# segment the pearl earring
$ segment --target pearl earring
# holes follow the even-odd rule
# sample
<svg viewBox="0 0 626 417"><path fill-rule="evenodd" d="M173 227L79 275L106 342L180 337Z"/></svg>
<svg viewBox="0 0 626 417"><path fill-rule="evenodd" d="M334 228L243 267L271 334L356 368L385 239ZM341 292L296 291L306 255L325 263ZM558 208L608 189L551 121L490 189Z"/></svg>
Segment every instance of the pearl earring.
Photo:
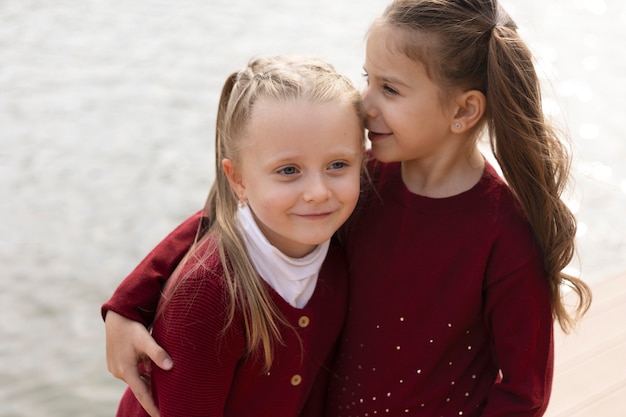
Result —
<svg viewBox="0 0 626 417"><path fill-rule="evenodd" d="M246 201L241 199L239 199L238 202L238 208L242 209L243 208L246 206Z"/></svg>

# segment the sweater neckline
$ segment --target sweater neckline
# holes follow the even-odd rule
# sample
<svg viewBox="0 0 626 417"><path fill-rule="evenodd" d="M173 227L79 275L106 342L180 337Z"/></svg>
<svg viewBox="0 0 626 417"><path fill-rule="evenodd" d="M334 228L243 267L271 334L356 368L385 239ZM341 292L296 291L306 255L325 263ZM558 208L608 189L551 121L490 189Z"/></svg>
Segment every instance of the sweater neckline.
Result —
<svg viewBox="0 0 626 417"><path fill-rule="evenodd" d="M401 174L401 167L400 163L393 163L390 167L389 180L393 181L394 188L393 198L402 205L413 210L434 213L447 213L463 211L468 209L475 205L476 199L482 198L487 190L494 185L494 181L502 181L492 165L485 159L485 165L482 176L476 184L469 189L458 194L451 196L438 198L425 196L411 192L403 182Z"/></svg>

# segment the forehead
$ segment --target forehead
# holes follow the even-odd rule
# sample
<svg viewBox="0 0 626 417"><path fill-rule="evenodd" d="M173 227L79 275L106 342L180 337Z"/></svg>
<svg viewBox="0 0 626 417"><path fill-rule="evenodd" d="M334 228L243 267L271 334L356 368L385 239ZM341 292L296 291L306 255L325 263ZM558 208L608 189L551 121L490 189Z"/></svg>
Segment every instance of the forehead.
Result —
<svg viewBox="0 0 626 417"><path fill-rule="evenodd" d="M363 138L363 128L359 114L353 103L346 99L323 101L318 101L301 98L292 98L288 99L262 99L255 103L246 131L244 141L251 145L302 146L301 138L307 138L306 143L323 143L329 136L338 143L344 142L352 145L356 139Z"/></svg>
<svg viewBox="0 0 626 417"><path fill-rule="evenodd" d="M369 47L381 48L396 53L400 51L403 44L401 31L387 24L379 23L373 25L367 33L366 44Z"/></svg>
<svg viewBox="0 0 626 417"><path fill-rule="evenodd" d="M271 123L282 124L290 123L304 126L308 125L326 122L330 119L335 119L337 118L333 111L328 111L328 109L333 109L342 112L342 118L346 119L352 116L358 119L358 113L356 108L352 102L345 97L332 99L318 100L302 97L291 97L282 99L270 98L260 98L253 106L249 123L253 124L262 123L266 123L263 121L271 121Z"/></svg>
<svg viewBox="0 0 626 417"><path fill-rule="evenodd" d="M371 42L384 48L391 52L403 54L416 61L425 61L428 57L430 53L429 51L439 43L437 34L416 28L402 27L383 21L376 21L370 28L367 34L366 40L368 44Z"/></svg>
<svg viewBox="0 0 626 417"><path fill-rule="evenodd" d="M368 34L366 48L366 55L365 68L370 76L395 79L402 79L418 74L424 74L426 71L426 67L422 61L414 57L409 57L405 52L405 47L407 40L403 30L398 29L385 25L379 25L372 28Z"/></svg>

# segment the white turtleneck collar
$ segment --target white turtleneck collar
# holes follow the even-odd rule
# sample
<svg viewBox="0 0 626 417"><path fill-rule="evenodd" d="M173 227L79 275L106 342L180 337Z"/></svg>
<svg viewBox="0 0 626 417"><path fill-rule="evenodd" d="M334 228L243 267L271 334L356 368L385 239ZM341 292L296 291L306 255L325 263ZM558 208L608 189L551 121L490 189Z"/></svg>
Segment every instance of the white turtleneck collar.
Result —
<svg viewBox="0 0 626 417"><path fill-rule="evenodd" d="M307 304L315 289L319 271L328 251L330 240L321 243L309 254L301 258L293 258L284 254L269 242L258 226L249 207L247 205L239 208L236 217L237 226L244 239L251 261L256 270L265 281L292 306L302 308Z"/></svg>

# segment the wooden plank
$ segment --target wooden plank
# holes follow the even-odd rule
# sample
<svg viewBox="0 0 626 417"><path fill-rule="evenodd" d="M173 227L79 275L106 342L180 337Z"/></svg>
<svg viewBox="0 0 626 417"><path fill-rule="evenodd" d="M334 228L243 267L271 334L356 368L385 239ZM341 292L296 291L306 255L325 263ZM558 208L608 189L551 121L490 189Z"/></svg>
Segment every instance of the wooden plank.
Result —
<svg viewBox="0 0 626 417"><path fill-rule="evenodd" d="M611 392L602 393L596 400L585 407L580 409L569 415L571 417L622 417L626 416L626 384L623 384Z"/></svg>
<svg viewBox="0 0 626 417"><path fill-rule="evenodd" d="M626 338L622 338L617 345L608 345L596 354L566 368L560 369L555 376L552 399L547 416L562 417L571 417L574 412L586 408L592 408L594 404L611 395L617 390L626 385ZM623 399L621 403L626 404ZM626 411L625 406L622 411Z"/></svg>
<svg viewBox="0 0 626 417"><path fill-rule="evenodd" d="M581 417L596 416L609 417L626 416L626 273L599 283L593 287L594 299L590 311L583 319L576 332L570 335L564 335L558 329L555 333L555 375L551 402L545 417Z"/></svg>
<svg viewBox="0 0 626 417"><path fill-rule="evenodd" d="M610 308L593 308L589 311L589 315L584 317L575 332L568 335L563 335L558 329L555 333L555 358L556 366L562 365L563 366L572 361L579 361L584 357L596 354L598 349L615 340L626 338L626 294L622 300L611 304Z"/></svg>

